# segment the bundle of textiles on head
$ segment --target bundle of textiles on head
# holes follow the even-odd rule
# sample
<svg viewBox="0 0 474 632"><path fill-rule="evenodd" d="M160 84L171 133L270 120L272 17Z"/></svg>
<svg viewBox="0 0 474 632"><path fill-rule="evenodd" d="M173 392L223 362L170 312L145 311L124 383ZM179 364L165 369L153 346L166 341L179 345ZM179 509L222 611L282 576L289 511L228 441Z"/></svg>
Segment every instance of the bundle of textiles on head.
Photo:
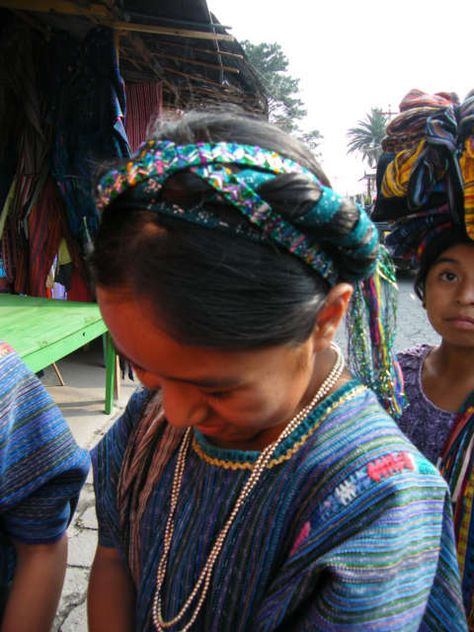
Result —
<svg viewBox="0 0 474 632"><path fill-rule="evenodd" d="M101 181L98 192L98 208L104 208L113 202L120 204L121 193L133 191L133 207L151 210L163 215L272 244L297 257L323 277L331 287L342 280L351 281L355 288L352 307L349 311L349 359L353 372L377 393L384 406L396 416L400 413L402 405L402 385L400 371L391 351L395 331L396 281L394 270L384 248L379 246L377 231L363 209L359 207L359 220L348 234L337 243L325 244L317 240L318 226L330 224L344 200L331 189L321 184L315 174L298 163L275 152L260 147L223 142L177 145L167 140L150 140L142 146L132 160L120 168L108 172ZM289 219L276 212L259 194L259 188L270 180L286 174L300 174L315 183L320 192L319 198L312 209L300 216ZM215 213L204 204L189 209L161 201L160 192L165 180L181 171L188 171L199 177L213 189L220 200L238 211L238 218ZM341 275L331 254L338 250L351 253L352 268Z"/></svg>
<svg viewBox="0 0 474 632"><path fill-rule="evenodd" d="M455 93L438 93L431 95L412 89L400 103L400 114L391 121L387 128L387 134L382 144L384 152L377 166L377 182L378 190L373 219L395 222L386 244L394 257L410 260L416 266L430 238L449 228L457 228L474 240L474 90L461 104Z"/></svg>

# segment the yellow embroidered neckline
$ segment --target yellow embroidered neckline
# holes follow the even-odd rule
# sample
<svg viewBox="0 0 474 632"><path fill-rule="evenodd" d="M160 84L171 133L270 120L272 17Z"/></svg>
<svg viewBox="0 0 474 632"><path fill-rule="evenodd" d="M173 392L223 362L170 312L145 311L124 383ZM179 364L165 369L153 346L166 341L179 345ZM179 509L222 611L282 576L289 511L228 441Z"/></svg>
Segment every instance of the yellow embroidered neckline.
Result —
<svg viewBox="0 0 474 632"><path fill-rule="evenodd" d="M307 432L303 435L284 453L270 460L265 468L270 469L290 459L300 448L314 433L318 429L320 425L338 406L355 397L367 389L362 385L357 385L337 399L328 407L315 424L311 426ZM193 436L192 443L192 448L199 458L209 464L218 467L230 470L252 470L254 465L254 461L235 461L223 459L211 456L202 448L195 436Z"/></svg>

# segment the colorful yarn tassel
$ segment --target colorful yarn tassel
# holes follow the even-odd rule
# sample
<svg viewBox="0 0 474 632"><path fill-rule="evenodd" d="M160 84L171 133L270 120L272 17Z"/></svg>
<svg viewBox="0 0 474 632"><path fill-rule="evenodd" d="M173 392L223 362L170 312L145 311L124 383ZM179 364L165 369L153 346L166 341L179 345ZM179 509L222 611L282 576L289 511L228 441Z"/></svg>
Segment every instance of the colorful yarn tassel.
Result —
<svg viewBox="0 0 474 632"><path fill-rule="evenodd" d="M395 418L401 414L404 402L403 376L393 351L393 346L396 330L397 297L398 289L394 265L386 249L381 245L376 272L369 278L360 282L356 285L346 321L348 344L348 356L352 372L375 391L385 409Z"/></svg>

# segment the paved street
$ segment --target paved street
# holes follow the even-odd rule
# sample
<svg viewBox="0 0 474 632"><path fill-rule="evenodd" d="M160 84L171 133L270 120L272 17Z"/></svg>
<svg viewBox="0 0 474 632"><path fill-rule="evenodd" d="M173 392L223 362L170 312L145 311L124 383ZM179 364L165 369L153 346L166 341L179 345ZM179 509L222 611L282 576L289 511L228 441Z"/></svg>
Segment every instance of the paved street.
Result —
<svg viewBox="0 0 474 632"><path fill-rule="evenodd" d="M416 296L413 289L413 276L405 274L399 278L398 322L397 333L394 346L395 350L399 351L415 344L424 342L432 344L437 344L439 338L432 328L426 317L425 312L421 305L420 301ZM343 328L338 333L337 340L340 345L344 347L345 334Z"/></svg>
<svg viewBox="0 0 474 632"><path fill-rule="evenodd" d="M67 387L58 386L52 370L45 375L45 383L67 418L74 434L81 446L91 448L104 433L123 408L136 384L126 380L122 387L122 394L118 407L110 417L103 414L103 372L99 347L84 353L78 352L60 364ZM69 530L69 564L60 609L53 628L54 632L86 632L86 595L88 575L97 540L97 528L95 516L93 487L90 476L83 490L74 521ZM426 319L424 312L412 289L413 281L412 277L402 277L399 281L400 288L399 303L399 328L395 346L399 350L419 342L437 343L437 338Z"/></svg>
<svg viewBox="0 0 474 632"><path fill-rule="evenodd" d="M399 279L399 285L400 291L399 295L398 318L398 331L395 343L395 349L398 351L414 344L424 342L432 344L437 344L440 338L432 329L419 300L416 296L413 290L413 277L405 275Z"/></svg>

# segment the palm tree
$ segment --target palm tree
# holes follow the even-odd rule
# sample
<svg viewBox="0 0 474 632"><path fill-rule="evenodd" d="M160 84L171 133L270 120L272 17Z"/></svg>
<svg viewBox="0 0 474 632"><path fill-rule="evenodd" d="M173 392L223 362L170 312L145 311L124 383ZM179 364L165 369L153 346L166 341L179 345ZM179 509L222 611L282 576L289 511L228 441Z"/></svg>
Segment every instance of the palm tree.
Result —
<svg viewBox="0 0 474 632"><path fill-rule="evenodd" d="M368 162L369 167L374 168L378 159L383 152L381 144L384 137L388 118L380 108L372 108L370 113L367 114L365 119L358 121L357 126L349 129L346 135L351 139L348 143L348 149L349 153L358 152L362 154L362 159Z"/></svg>

